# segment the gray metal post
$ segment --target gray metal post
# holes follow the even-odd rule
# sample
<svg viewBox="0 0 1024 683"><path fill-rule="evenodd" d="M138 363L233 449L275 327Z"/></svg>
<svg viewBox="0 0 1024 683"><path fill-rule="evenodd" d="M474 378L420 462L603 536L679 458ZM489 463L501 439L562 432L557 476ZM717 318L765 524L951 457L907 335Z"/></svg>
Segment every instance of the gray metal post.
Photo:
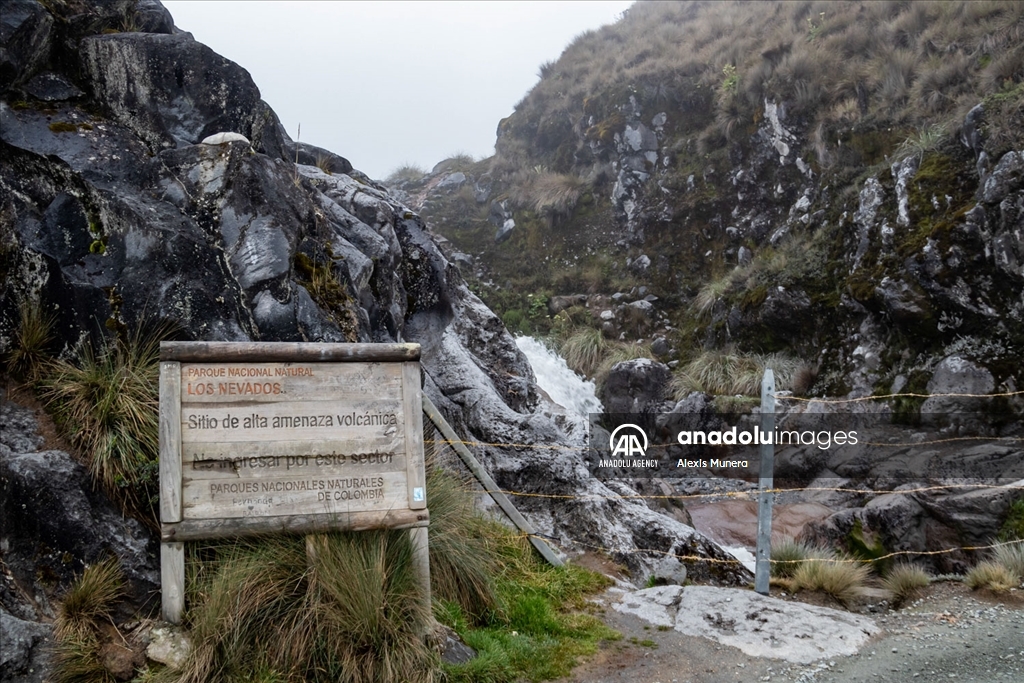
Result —
<svg viewBox="0 0 1024 683"><path fill-rule="evenodd" d="M770 491L774 486L773 478L774 466L775 394L775 384L773 371L767 368L762 381L761 404L760 471L758 505L758 522L755 579L755 591L764 595L769 595L772 513L773 495Z"/></svg>

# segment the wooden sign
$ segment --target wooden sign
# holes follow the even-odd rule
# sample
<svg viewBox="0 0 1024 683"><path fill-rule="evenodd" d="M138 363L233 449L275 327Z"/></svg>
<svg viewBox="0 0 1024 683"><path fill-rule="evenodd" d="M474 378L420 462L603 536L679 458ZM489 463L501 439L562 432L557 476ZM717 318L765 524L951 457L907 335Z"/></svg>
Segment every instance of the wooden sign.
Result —
<svg viewBox="0 0 1024 683"><path fill-rule="evenodd" d="M425 527L428 522L423 455L419 345L399 344L226 343L171 342L161 344L160 412L162 540L166 546L180 545L182 541L286 531L300 533L339 530ZM183 602L176 598L168 615L167 595L179 589L165 585L165 619L177 622Z"/></svg>

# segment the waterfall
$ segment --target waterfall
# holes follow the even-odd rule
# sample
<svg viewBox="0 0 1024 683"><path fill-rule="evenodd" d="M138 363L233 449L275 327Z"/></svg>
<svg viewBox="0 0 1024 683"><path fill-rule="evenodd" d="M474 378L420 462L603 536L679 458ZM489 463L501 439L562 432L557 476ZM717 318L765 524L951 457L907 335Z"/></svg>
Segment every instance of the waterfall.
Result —
<svg viewBox="0 0 1024 683"><path fill-rule="evenodd" d="M567 412L586 419L588 414L603 412L603 406L597 397L595 384L577 374L567 366L566 361L541 341L530 336L518 336L515 340L519 348L528 359L535 373L538 386L548 394L552 400L565 408Z"/></svg>

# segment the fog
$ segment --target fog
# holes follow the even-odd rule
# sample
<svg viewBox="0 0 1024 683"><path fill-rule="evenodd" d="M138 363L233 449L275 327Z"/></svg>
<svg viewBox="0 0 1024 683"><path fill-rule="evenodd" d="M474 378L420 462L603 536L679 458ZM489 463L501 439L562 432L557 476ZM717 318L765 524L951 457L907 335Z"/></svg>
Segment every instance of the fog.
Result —
<svg viewBox="0 0 1024 683"><path fill-rule="evenodd" d="M576 35L615 21L631 2L488 2L484 3L374 2L224 2L167 0L163 3L171 12L178 27L248 70L267 101L278 114L290 135L348 157L355 167L378 179L402 165L413 164L427 169L457 152L480 158L492 155L497 125L538 80L539 65L556 59Z"/></svg>

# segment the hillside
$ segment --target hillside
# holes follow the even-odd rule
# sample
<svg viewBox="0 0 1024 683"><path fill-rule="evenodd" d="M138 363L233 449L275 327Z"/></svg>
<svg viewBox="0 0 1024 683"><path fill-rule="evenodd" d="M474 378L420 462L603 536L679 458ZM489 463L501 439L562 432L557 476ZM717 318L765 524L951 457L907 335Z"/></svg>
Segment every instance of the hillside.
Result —
<svg viewBox="0 0 1024 683"><path fill-rule="evenodd" d="M404 168L389 180L451 243L448 248L475 290L514 329L555 334L564 346L582 329L601 328L606 341L657 340L653 353L677 366L678 386L732 394L737 386L722 358L757 360L775 352L791 366L789 387L814 394L887 393L891 389L923 390L939 361L955 355L975 364L981 383L1013 389L1023 380L1017 359L1024 340L1021 150L1024 146L1024 4L1016 2L797 2L791 3L636 3L616 24L578 36L556 61L543 65L537 84L497 127L496 156L482 161L450 159L427 174ZM616 350L620 357L651 352L642 344ZM564 355L579 362L571 342Z"/></svg>

